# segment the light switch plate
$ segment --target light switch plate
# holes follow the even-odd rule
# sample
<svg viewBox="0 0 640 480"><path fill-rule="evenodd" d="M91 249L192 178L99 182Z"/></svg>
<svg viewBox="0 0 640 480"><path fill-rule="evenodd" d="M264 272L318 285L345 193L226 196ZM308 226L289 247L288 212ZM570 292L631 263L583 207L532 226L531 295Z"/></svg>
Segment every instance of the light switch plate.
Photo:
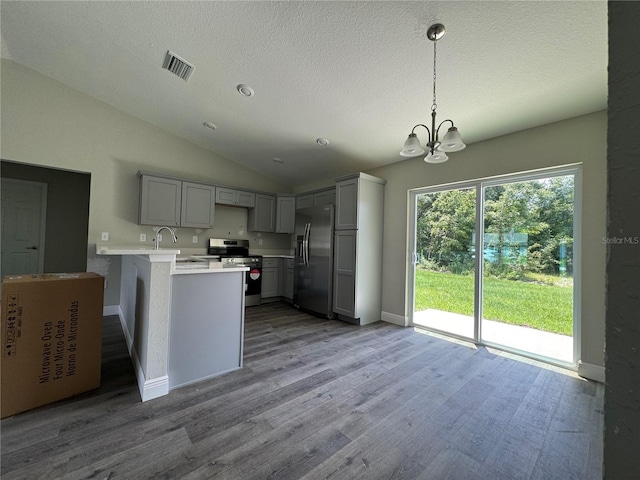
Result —
<svg viewBox="0 0 640 480"><path fill-rule="evenodd" d="M102 232L101 236L101 240L104 241L109 241L109 232Z"/></svg>

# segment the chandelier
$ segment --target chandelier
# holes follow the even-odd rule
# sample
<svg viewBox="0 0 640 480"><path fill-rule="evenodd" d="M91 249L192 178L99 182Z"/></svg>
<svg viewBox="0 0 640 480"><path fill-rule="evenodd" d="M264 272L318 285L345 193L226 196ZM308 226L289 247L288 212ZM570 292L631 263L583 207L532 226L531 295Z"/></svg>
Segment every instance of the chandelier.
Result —
<svg viewBox="0 0 640 480"><path fill-rule="evenodd" d="M418 124L414 126L405 143L400 155L404 157L415 157L429 152L423 161L430 163L442 163L448 160L447 152L454 152L462 150L466 147L459 133L452 120L448 119L443 121L436 127L436 47L437 41L443 37L445 33L445 27L438 23L430 26L427 32L427 36L433 43L434 52L433 57L433 99L431 107L431 130L425 124ZM417 127L424 127L427 131L429 136L429 140L426 144L426 150L421 147L419 138L415 132ZM441 126L447 122L451 124L447 132L442 139L442 142L439 141L439 133Z"/></svg>

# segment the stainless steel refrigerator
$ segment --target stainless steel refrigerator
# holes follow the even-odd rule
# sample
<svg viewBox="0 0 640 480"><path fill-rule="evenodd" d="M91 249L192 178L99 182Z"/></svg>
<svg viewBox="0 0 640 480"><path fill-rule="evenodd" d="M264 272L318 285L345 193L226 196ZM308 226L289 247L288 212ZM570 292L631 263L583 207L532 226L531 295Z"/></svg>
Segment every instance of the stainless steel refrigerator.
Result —
<svg viewBox="0 0 640 480"><path fill-rule="evenodd" d="M296 210L296 224L295 228L296 248L296 253L294 265L294 288L293 303L297 308L329 318L333 318L333 262L334 208L333 204Z"/></svg>

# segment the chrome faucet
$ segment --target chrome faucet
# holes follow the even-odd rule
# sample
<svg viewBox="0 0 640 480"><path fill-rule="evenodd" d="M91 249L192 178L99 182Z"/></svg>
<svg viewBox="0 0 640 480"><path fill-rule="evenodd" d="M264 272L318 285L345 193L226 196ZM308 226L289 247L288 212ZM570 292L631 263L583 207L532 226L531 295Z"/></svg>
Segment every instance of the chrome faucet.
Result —
<svg viewBox="0 0 640 480"><path fill-rule="evenodd" d="M177 237L174 232L170 227L166 226L160 226L156 232L155 239L154 238L155 244L155 249L158 250L159 248L159 236L160 232L164 229L166 229L171 233L173 241L173 243L177 243L178 241Z"/></svg>

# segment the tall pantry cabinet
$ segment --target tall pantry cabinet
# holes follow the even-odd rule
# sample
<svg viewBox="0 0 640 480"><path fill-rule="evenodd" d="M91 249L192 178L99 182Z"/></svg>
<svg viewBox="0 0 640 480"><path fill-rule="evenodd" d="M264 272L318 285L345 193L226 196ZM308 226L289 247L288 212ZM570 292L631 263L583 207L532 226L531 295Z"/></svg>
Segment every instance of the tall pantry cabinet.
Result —
<svg viewBox="0 0 640 480"><path fill-rule="evenodd" d="M360 325L376 322L381 319L382 255L384 187L387 181L362 173L336 178L336 201L334 255L334 301L333 309L340 319Z"/></svg>

